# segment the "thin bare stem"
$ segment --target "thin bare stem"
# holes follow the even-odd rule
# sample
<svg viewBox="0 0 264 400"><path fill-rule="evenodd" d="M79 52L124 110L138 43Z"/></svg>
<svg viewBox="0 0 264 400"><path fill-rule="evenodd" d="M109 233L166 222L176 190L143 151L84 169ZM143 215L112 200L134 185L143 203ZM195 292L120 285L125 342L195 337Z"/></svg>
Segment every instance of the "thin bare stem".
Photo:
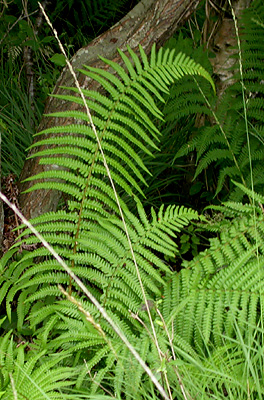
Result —
<svg viewBox="0 0 264 400"><path fill-rule="evenodd" d="M247 187L244 177L242 173L239 165L233 150L231 146L225 131L224 130L221 124L221 123L207 98L204 93L195 77L193 77L194 80L207 105L211 112L213 116L215 121L219 128L226 142L228 149L229 150L231 154L235 165L240 175L241 179L242 182L245 187Z"/></svg>
<svg viewBox="0 0 264 400"><path fill-rule="evenodd" d="M76 283L82 291L90 300L113 329L127 347L132 354L136 359L141 366L148 375L165 400L170 400L166 392L150 369L145 363L135 349L130 343L122 331L116 323L115 323L96 299L82 282L74 273L54 249L37 230L23 215L14 204L10 203L10 202L2 192L0 192L0 197L16 214L21 220L40 241L47 250L49 251L68 274Z"/></svg>
<svg viewBox="0 0 264 400"><path fill-rule="evenodd" d="M60 290L71 303L77 306L79 310L85 317L87 321L93 325L93 326L104 339L105 341L109 346L117 359L118 357L116 352L111 342L106 336L105 332L101 328L100 324L96 323L93 317L89 312L89 311L84 309L81 303L75 297L70 294L60 285L58 285L58 286Z"/></svg>
<svg viewBox="0 0 264 400"><path fill-rule="evenodd" d="M169 332L167 326L163 317L159 309L157 307L156 310L161 320L169 341L173 357L174 360L176 360L176 357L174 349L172 336ZM174 366L173 368L176 374L181 391L185 400L192 400L191 396L190 395L187 391L183 383L177 367L178 366Z"/></svg>
<svg viewBox="0 0 264 400"><path fill-rule="evenodd" d="M98 147L102 156L103 162L105 168L111 185L113 190L125 232L128 242L133 261L135 267L141 290L151 326L156 347L159 355L160 361L162 360L162 356L157 337L153 320L151 314L146 295L138 266L132 244L129 234L127 226L122 209L111 173L103 150L99 136L98 136L96 128L93 122L91 114L84 95L82 91L75 72L73 69L62 44L58 36L57 32L52 25L46 13L41 4L38 2L39 6L41 9L48 24L51 28L55 37L64 56L68 67L73 78L76 86L83 101L84 106L88 117L98 145Z"/></svg>
<svg viewBox="0 0 264 400"><path fill-rule="evenodd" d="M14 381L13 376L11 373L9 373L10 381L13 393L14 399L14 400L18 400L17 392Z"/></svg>

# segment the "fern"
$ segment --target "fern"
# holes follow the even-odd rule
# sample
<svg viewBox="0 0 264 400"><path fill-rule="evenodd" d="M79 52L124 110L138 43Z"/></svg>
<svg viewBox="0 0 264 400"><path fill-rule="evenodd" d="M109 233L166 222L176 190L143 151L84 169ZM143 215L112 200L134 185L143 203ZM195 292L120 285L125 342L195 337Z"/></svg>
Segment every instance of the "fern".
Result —
<svg viewBox="0 0 264 400"><path fill-rule="evenodd" d="M158 149L155 143L159 136L159 132L149 117L149 113L158 118L162 119L162 114L154 103L152 96L154 95L161 99L159 92L168 93L168 84L178 79L185 74L201 74L211 81L209 75L189 58L180 54L174 57L174 51L160 50L156 57L154 46L153 49L150 64L140 47L144 66L143 70L139 59L129 48L128 51L133 57L135 68L124 54L120 52L131 77L124 70L115 63L105 60L119 75L121 79L115 77L107 71L99 70L89 67L82 72L98 81L108 93L108 97L84 90L83 93L88 97L87 104L94 113L94 121L115 182L130 196L138 192L143 193L136 180L144 181L141 170L146 173L146 168L136 153L140 151L150 154L152 149ZM105 174L92 129L85 125L71 125L64 127L52 128L40 133L45 134L53 133L54 137L38 142L36 146L43 144L50 145L56 144L55 150L50 148L35 155L43 157L40 163L58 165L58 173L61 180L72 183L63 184L59 182L39 183L29 190L49 187L63 191L79 199L81 195L81 189L87 186L86 178L91 174L87 191L92 191L92 186L101 191L105 202L109 194L109 184L100 178ZM88 122L88 117L82 112L69 111L65 113L56 113L52 116L61 117L71 117ZM75 96L63 96L63 99L77 103L82 104L82 100ZM50 175L46 172L29 179L48 179L53 175L51 170ZM54 154L71 154L75 157L75 161L70 157L46 157ZM77 178L74 171L78 171L80 176ZM64 169L71 169L74 175ZM60 170L60 165L64 167L63 171ZM77 88L71 90L77 92ZM130 161L133 156L133 163Z"/></svg>
<svg viewBox="0 0 264 400"><path fill-rule="evenodd" d="M19 400L26 399L30 400L55 399L60 400L65 399L65 388L67 392L68 386L73 386L76 380L77 371L71 368L59 365L69 355L61 354L54 357L45 357L45 352L41 352L36 354L30 352L31 357L28 357L26 350L28 343L22 343L18 344L14 342L12 331L10 331L0 338L0 396L2 400L7 400L14 398ZM74 396L67 395L67 399L73 399ZM41 365L39 362L41 357Z"/></svg>
<svg viewBox="0 0 264 400"><path fill-rule="evenodd" d="M56 148L50 148L34 156L41 156L41 163L57 165L56 170L49 170L30 179L41 180L30 189L42 188L56 189L66 193L70 198L67 212L60 212L41 216L33 221L38 229L60 254L64 256L84 279L92 283L93 291L99 295L103 289L106 304L113 295L113 303L122 305L125 301L139 305L142 301L132 260L120 220L116 215L118 211L113 194L105 175L103 163L91 128L86 125L71 125L52 128L41 133L42 135L52 133L52 137L40 141L38 145L45 143L47 146L56 144ZM149 62L140 47L143 68L138 57L128 48L136 67L121 53L129 73L114 63L106 61L119 75L120 80L108 72L87 67L84 73L98 80L110 94L106 97L89 91L84 91L85 96L92 97L86 101L95 114L94 118L108 163L112 169L112 176L116 184L125 195L133 196L138 203L140 221L127 210L125 203L121 200L143 281L149 291L150 297L160 295L158 284L163 284L158 271L170 272L167 268L152 251L159 251L171 257L175 252L175 244L168 236L186 224L189 219L198 217L191 210L168 208L164 214L161 208L159 215L159 222L153 210L153 224L148 223L136 192L143 193L136 179L140 178L144 182L140 169L147 170L136 155L137 148L148 152L156 146L153 140L157 139L159 132L148 116L149 112L157 117L161 115L148 91L156 95L159 90L167 91L167 84L187 73L200 73L210 81L210 77L200 66L181 54L174 57L174 51L160 50L156 56L154 47ZM58 294L57 288L50 287L49 282L64 283L66 278L62 273L55 275L53 270L57 264L48 260L27 271L21 278L22 287L45 284L31 299ZM87 117L83 112L70 112L52 114L58 117L75 117L87 121ZM39 249L26 256L21 262L40 256L48 255L44 249ZM15 285L8 298L9 304L18 289ZM64 100L82 102L75 96L65 96ZM36 243L36 239L30 236L24 240L26 244ZM132 155L133 163L127 162L131 169L125 168L124 162L129 161ZM31 276L29 285L24 283L31 274L31 270L35 277ZM20 238L30 234L26 229ZM133 137L129 131L134 131ZM143 147L138 144L143 142Z"/></svg>
<svg viewBox="0 0 264 400"><path fill-rule="evenodd" d="M200 112L210 116L211 126L206 125L200 128L188 143L183 145L176 155L175 159L195 150L197 154L196 162L197 166L194 178L195 179L204 171L214 168L218 176L215 190L215 194L223 193L226 182L230 185L229 192L230 200L240 201L244 194L230 182L230 178L240 182L249 188L251 183L251 178L248 143L247 144L246 126L244 112L244 102L241 91L241 78L238 72L239 67L237 63L234 67L236 83L230 86L215 107L211 99L210 111L200 107ZM263 19L264 11L262 2L256 1L245 11L240 21L241 39L243 74L243 81L245 93L245 106L247 114L247 122L249 129L250 148L255 188L258 192L263 193L263 176L262 167L264 154L263 149L263 86L262 82L263 72L263 53L261 49L264 31L262 27L255 22L256 15ZM203 91L203 81L199 87L207 99L206 87Z"/></svg>
<svg viewBox="0 0 264 400"><path fill-rule="evenodd" d="M106 175L104 164L86 114L78 110L51 114L57 118L75 118L76 124L54 127L39 133L42 137L35 147L45 145L47 149L35 153L34 157L41 157L40 162L48 166L46 171L31 178L35 182L29 190L42 189L58 190L67 194L67 203L64 210L42 215L32 221L36 228L66 261L83 281L134 345L145 358L152 348L151 339L146 333L144 325L149 323L146 313L140 309L144 300L113 192ZM184 75L200 74L213 84L209 74L199 65L181 53L177 54L172 50L160 50L156 55L154 46L149 61L140 47L140 57L127 48L133 62L121 51L126 70L111 61L103 60L116 72L117 77L105 70L86 67L81 72L90 78L96 79L104 88L107 96L83 89L87 104L93 113L93 119L115 184L120 194L120 200L141 277L148 300L160 299L167 278L172 273L161 255L174 258L177 251L176 238L181 229L194 219L198 219L198 214L189 208L170 206L151 212L151 219L146 213L140 201L144 196L142 185L146 185L145 177L148 171L141 157L142 153L149 155L157 148L160 132L152 121L153 117L162 120L162 113L155 104L153 96L164 102L162 95L169 92L169 86ZM38 246L38 242L29 230L25 229L17 242L38 247L9 263L14 250L2 259L2 268L0 294L1 302L5 299L8 318L12 319L12 302L17 301L18 324L17 329L21 334L27 328L39 338L39 348L49 352L65 350L74 360L83 359L89 351L86 370L99 371L95 381L87 383L82 363L74 361L81 370L77 386L87 385L91 393L96 392L113 373L119 378L132 362L130 356L120 343L116 335L104 320L100 320L97 310L78 294L77 288L45 248ZM78 307L62 299L58 284L68 288L106 334L107 339L83 318ZM68 88L74 95L58 96L62 100L82 104L75 88ZM114 384L120 393L132 393L132 387L127 375L124 385ZM133 214L126 205L129 201L136 203L137 213ZM139 371L136 380L140 382L143 372ZM140 320L132 316L140 314ZM141 349L141 338L145 345Z"/></svg>
<svg viewBox="0 0 264 400"><path fill-rule="evenodd" d="M228 202L224 207L215 207L223 219L205 227L219 235L210 240L210 247L192 260L184 263L181 272L173 272L163 257L174 258L177 253L177 236L190 221L199 219L197 213L185 207L163 206L147 215L141 203L148 170L144 162L144 154L150 156L158 147L159 131L151 119L162 120L163 115L153 100L154 95L162 103L169 90L169 86L184 75L199 74L211 81L204 69L182 54L175 56L173 51L161 49L157 54L153 50L149 61L141 48L141 58L128 49L133 62L122 52L126 70L111 62L104 60L116 73L117 78L107 71L86 67L82 72L100 82L108 96L83 90L92 111L103 149L120 195L120 201L142 280L154 319L164 364L160 360L154 345L147 315L142 306L144 300L114 196L106 175L102 159L86 114L74 111L55 113L53 117L76 118L76 124L55 127L40 133L42 138L35 146L45 145L48 149L35 153L49 169L31 179L37 181L30 190L38 188L60 190L68 196L63 210L42 215L32 221L36 227L73 269L103 306L157 376L162 377L166 369L173 391L173 398L182 398L176 371L181 368L183 382L189 386L192 397L198 396L191 379L195 381L203 398L208 398L222 390L228 386L230 393L248 393L243 389L232 388L228 376L209 380L201 389L201 371L208 371L221 355L227 357L233 351L241 372L241 353L229 342L238 343L238 337L247 344L256 334L262 305L264 250L263 246L264 224L261 210L252 205ZM75 398L79 390L93 396L105 394L132 399L137 384L139 397L154 397L155 391L116 334L91 303L79 293L77 288L58 264L31 234L26 228L16 246L1 259L0 301L5 303L9 321L13 319L12 306L16 303L18 335L29 333L37 338L34 343L37 355L25 357L24 349L16 350L10 338L13 332L7 333L1 341L1 361L4 366L4 398L10 398L14 391L25 397L29 391L29 384L33 382L32 398ZM222 157L226 150L223 138L210 139L210 128L200 148L201 156L207 151L207 140L213 146L221 140ZM68 287L77 303L63 299L57 284ZM68 88L74 95L60 96L62 100L82 104L74 88ZM14 253L21 242L37 248L22 255ZM233 151L239 151L239 134L234 140ZM136 203L137 212L133 214L127 204ZM74 384L76 388L71 395L67 387ZM173 342L172 348L164 324L169 331ZM19 355L19 368L14 361L17 351ZM92 316L88 321L81 308ZM263 197L256 194L255 199L262 203ZM240 189L250 196L250 192L238 185ZM211 162L210 156L204 162L206 166ZM229 152L225 159L231 160Z"/></svg>
<svg viewBox="0 0 264 400"><path fill-rule="evenodd" d="M178 149L182 147L188 141L190 133L193 137L197 129L198 122L201 115L205 114L210 116L210 111L208 107L204 102L204 98L200 92L198 86L194 84L193 76L182 76L182 79L174 82L170 87L169 93L164 96L165 103L161 102L158 104L164 115L164 120L154 120L162 133L159 145L160 151L154 151L155 159L150 156L141 153L146 166L150 169L151 175L146 175L146 180L149 186L144 189L146 197L143 204L158 207L162 204L169 204L174 203L181 204L186 197L186 184L182 184L191 173L190 168L190 160L182 159L175 161L175 155ZM211 72L212 68L207 55L201 48L194 49L192 39L183 39L181 34L177 35L177 40L172 37L165 46L169 49L175 49L176 52L184 49L185 54L192 57L196 60L207 70ZM211 98L213 94L209 82L201 77L195 76L199 83L203 88L205 95Z"/></svg>
<svg viewBox="0 0 264 400"><path fill-rule="evenodd" d="M196 348L198 352L205 352L208 346L222 346L239 331L245 341L250 337L254 336L254 332L260 321L260 311L263 306L263 289L264 285L263 266L264 260L263 253L264 249L263 245L264 223L262 210L258 207L253 214L253 206L229 202L223 207L213 207L222 213L221 223L215 222L209 229L219 232L219 238L216 237L210 240L210 248L201 253L190 262L185 262L179 274L174 274L164 293L165 302L163 312L165 319L168 324L174 323L175 332ZM244 191L243 186L239 187Z"/></svg>

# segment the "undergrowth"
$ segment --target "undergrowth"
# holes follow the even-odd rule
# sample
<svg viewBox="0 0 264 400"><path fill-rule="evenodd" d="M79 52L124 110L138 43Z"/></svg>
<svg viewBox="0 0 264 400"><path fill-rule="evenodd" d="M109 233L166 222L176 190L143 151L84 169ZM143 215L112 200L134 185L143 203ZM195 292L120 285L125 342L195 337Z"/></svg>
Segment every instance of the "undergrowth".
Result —
<svg viewBox="0 0 264 400"><path fill-rule="evenodd" d="M260 1L256 1L242 19L243 39L238 50L238 79L216 105L213 90L214 84L206 68L183 53L176 51L171 44L157 52L154 45L149 60L140 46L138 56L129 47L126 53L119 51L126 68L104 58L105 65L110 66L117 76L107 70L84 66L81 72L99 82L105 89L105 95L79 88L68 88L68 95L58 96L61 100L87 106L86 112L68 111L52 114L56 119L74 117L77 123L70 125L59 125L38 133L39 139L33 147L47 146L47 150L34 153L48 169L42 173L30 178L34 183L31 189L56 189L66 194L67 203L62 210L41 215L29 223L24 220L17 243L2 257L0 267L0 302L2 306L0 349L0 399L17 399L137 399L160 398L171 399L263 399L263 320L264 252L263 183L261 168L263 161L262 138L262 57L260 49L263 36L262 22L264 11ZM157 181L164 171L173 152L166 153L167 143L178 148L171 160L171 168L188 153L195 150L197 157L194 180L214 163L218 172L213 195L229 200L208 206L203 216L188 206L172 204L159 205L166 197L166 190ZM183 244L187 241L187 231L195 238L208 237L207 248L199 249L192 240L193 257L184 260ZM196 112L203 114L204 121L190 134ZM203 190L197 181L188 188L195 196ZM151 177L152 159L161 165L159 173ZM175 126L177 120L177 138L171 143ZM162 155L155 157L161 141ZM180 38L177 45L181 49L184 39ZM206 190L205 198L213 193Z"/></svg>

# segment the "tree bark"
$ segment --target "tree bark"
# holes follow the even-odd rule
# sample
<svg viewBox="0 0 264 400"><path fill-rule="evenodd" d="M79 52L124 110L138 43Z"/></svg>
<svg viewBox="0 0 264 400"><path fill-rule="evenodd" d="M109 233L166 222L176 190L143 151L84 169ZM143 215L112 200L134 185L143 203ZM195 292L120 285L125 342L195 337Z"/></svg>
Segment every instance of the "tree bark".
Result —
<svg viewBox="0 0 264 400"><path fill-rule="evenodd" d="M179 26L185 22L199 4L201 0L143 0L114 26L94 40L87 46L79 50L71 60L72 65L75 71L84 64L96 67L101 67L106 65L98 58L99 55L124 65L117 51L117 47L125 51L128 44L136 53L140 43L144 50L148 55L154 42L155 42L158 48L162 46L166 40L170 38ZM60 196L58 192L50 190L37 190L32 192L21 194L20 201L20 206L24 214L28 219L39 215L44 212L56 210ZM23 169L20 181L52 167L51 166L39 165L39 158L27 159ZM45 114L63 110L76 109L80 107L75 104L66 103L58 99L50 97L46 103ZM63 94L66 92L59 86L74 86L74 81L67 67L62 73L53 91L54 94ZM101 90L97 83L89 79L79 72L78 77L81 87L93 90ZM50 127L57 123L56 119L43 116L39 127L39 131ZM20 185L21 192L26 190L32 183L25 182ZM69 119L65 120L60 119L58 123L67 125L73 122ZM43 147L31 151L30 155L37 151L45 149Z"/></svg>
<svg viewBox="0 0 264 400"><path fill-rule="evenodd" d="M237 35L232 14L230 13L229 18L217 18L218 26L213 35L211 35L211 42L210 47L211 53L214 53L215 57L211 59L214 73L217 78L215 81L217 91L217 95L219 99L222 97L226 89L234 83L234 66L237 61L234 55L238 54L237 43ZM244 10L250 6L252 0L238 0L232 1L232 5L235 17L239 20ZM239 40L243 40L243 36L241 36Z"/></svg>

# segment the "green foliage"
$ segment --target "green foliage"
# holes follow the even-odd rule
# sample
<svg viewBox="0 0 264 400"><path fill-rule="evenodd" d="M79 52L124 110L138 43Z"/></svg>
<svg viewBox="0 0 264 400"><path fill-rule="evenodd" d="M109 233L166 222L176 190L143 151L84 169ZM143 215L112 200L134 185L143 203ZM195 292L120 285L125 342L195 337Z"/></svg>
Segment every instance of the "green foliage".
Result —
<svg viewBox="0 0 264 400"><path fill-rule="evenodd" d="M164 116L163 120L155 120L156 125L158 126L161 133L159 145L159 151L154 151L155 158L142 154L145 163L152 175L145 176L148 186L144 190L146 197L143 204L160 208L160 204L181 204L194 207L192 192L189 195L190 185L186 182L192 179L193 166L189 159L181 158L174 162L175 154L179 148L188 141L190 133L194 135L197 130L195 126L195 122L201 113L207 114L211 112L205 103L203 97L194 81L193 76L186 75L181 78L170 85L168 94L163 95L165 101L157 104L162 111ZM181 33L175 38L171 38L166 44L165 48L179 52L184 48L184 53L199 62L207 71L212 72L212 68L207 55L200 46L195 49L192 39L185 38ZM213 92L210 83L199 76L194 77L199 83L208 97L213 97Z"/></svg>
<svg viewBox="0 0 264 400"><path fill-rule="evenodd" d="M2 149L1 154L2 160L1 164L2 174L7 175L11 172L19 176L25 160L26 151L32 143L32 139L42 115L47 97L52 91L65 63L64 57L60 54L55 38L50 35L49 27L45 23L36 0L31 0L25 3L17 0L11 0L0 4L0 92L0 129ZM46 8L51 20L67 45L66 50L69 58L80 48L88 44L91 40L116 23L137 2L128 0L110 1L102 0L94 2L89 0L83 1L72 1L58 0L54 7L47 1ZM30 54L29 58L25 53Z"/></svg>
<svg viewBox="0 0 264 400"><path fill-rule="evenodd" d="M24 342L16 343L11 330L0 338L0 396L1 400L8 400L12 398L19 400L26 399L34 400L54 399L61 400L66 398L71 399L75 398L65 393L65 390L75 382L76 378L76 371L69 367L62 365L62 361L67 357L67 354L59 354L51 356L45 356L45 351L39 352L29 349L31 345Z"/></svg>
<svg viewBox="0 0 264 400"><path fill-rule="evenodd" d="M18 175L23 166L25 158L25 149L31 144L34 131L30 123L31 120L36 125L40 117L38 109L35 115L30 105L28 97L26 94L14 88L10 89L5 87L3 88L0 83L0 131L2 142L2 159L1 166L3 175L7 175L9 173L14 173Z"/></svg>
<svg viewBox="0 0 264 400"><path fill-rule="evenodd" d="M164 298L171 303L164 305L164 315L165 321L171 320L171 315L183 302L186 306L175 316L174 326L177 333L198 350L205 351L205 346L211 343L218 347L225 343L226 339L234 336L237 324L241 335L246 338L252 336L259 319L259 312L263 307L263 249L264 223L262 209L256 209L255 216L252 212L252 207L246 207L241 204L229 202L221 209L223 216L221 222L213 225L215 231L219 225L219 236L210 240L210 248L196 256L192 261L183 263L183 269L170 280L170 286L164 294ZM234 214L232 220L225 218L226 208Z"/></svg>
<svg viewBox="0 0 264 400"><path fill-rule="evenodd" d="M64 209L37 217L31 222L85 284L125 335L162 384L168 379L172 398L235 399L263 399L263 288L264 240L263 197L236 183L232 185L250 198L250 204L231 202L206 210L214 215L209 221L188 207L171 205L146 211L142 204L149 173L148 161L159 148L160 129L171 133L176 98L180 97L178 118L192 124L192 113L200 110L210 116L211 110L202 104L202 97L197 87L192 94L192 83L182 77L198 75L214 85L207 71L188 57L169 48L156 51L154 46L149 61L141 47L139 57L128 47L129 58L121 52L125 69L108 60L103 61L117 74L85 66L81 72L97 81L105 88L105 95L83 89L87 104L91 110L101 145L115 185L143 285L158 341L157 346L125 230L99 147L88 118L84 112L70 111L52 114L56 119L75 118L75 124L56 126L42 132L36 147L46 146L34 154L48 167L46 171L31 178L34 182L32 189L56 189L66 194ZM2 258L0 266L0 303L8 319L2 322L2 336L0 341L1 393L3 399L13 398L47 399L110 398L161 398L152 383L113 330L56 261L31 233L29 229L25 229L14 247ZM202 158L209 139L213 156L221 160L233 147L226 148L226 142L219 139L219 125L202 128L209 131L201 150L198 145L199 134L193 138L192 148L199 150ZM187 225L194 220L201 221L197 228L211 236L207 250L198 253L200 242L195 229ZM229 110L226 105L218 116L231 125L231 114L238 127L239 121L235 118L244 108ZM69 95L58 96L61 100L84 105L75 88L68 88ZM183 257L187 246L191 248L194 258L179 265L176 255ZM66 300L58 284L69 291ZM238 133L233 139L243 147ZM189 192L194 196L198 189L195 185ZM215 142L207 137L214 134ZM169 120L163 126L164 116ZM179 79L183 86L176 85Z"/></svg>
<svg viewBox="0 0 264 400"><path fill-rule="evenodd" d="M241 182L248 188L251 184L251 163L253 171L253 179L256 190L263 194L263 170L262 166L264 154L262 149L263 139L263 86L262 82L263 72L263 54L262 47L264 31L262 27L255 22L257 14L260 20L264 18L264 8L261 0L253 3L251 8L245 10L243 16L239 22L239 27L241 34L242 77L240 73L240 62L237 54L237 62L234 68L235 73L234 77L235 83L229 87L215 105L207 95L207 88L203 89L203 82L199 83L199 89L210 106L206 110L204 102L200 107L197 96L196 111L209 116L210 120L192 134L191 139L185 143L177 153L175 159L194 151L197 155L196 160L197 167L193 178L194 180L202 173L208 173L209 178L213 167L217 175L215 193L217 195L222 193L222 199L226 194L226 188L229 184L228 196L231 200L240 201L243 196L242 191L230 183L230 178ZM192 101L193 94L189 94L185 101ZM182 115L181 105L177 113ZM249 137L249 143L247 137L247 132Z"/></svg>
<svg viewBox="0 0 264 400"><path fill-rule="evenodd" d="M144 326L149 323L146 313L142 308L144 299L124 229L98 146L86 114L82 112L71 111L52 114L56 118L75 117L77 124L60 126L41 132L41 140L33 146L45 145L48 149L34 153L42 158L40 162L54 167L29 179L37 181L30 190L45 188L60 190L68 196L67 209L40 216L32 221L45 238L69 264L120 327L141 355L157 368L157 353ZM172 273L161 255L174 258L177 251L175 240L177 233L193 219L198 219L198 214L190 209L175 206L161 207L158 212L151 210L151 220L146 214L139 199L145 196L141 187L145 184L144 174L149 173L137 151L151 154L151 149L156 149L160 133L151 120L151 116L161 119L162 115L153 100L153 96L164 102L161 93L168 93L168 85L187 74L201 74L213 84L209 75L203 68L188 57L180 53L176 55L174 50L161 50L156 54L154 46L149 61L140 47L140 58L128 48L133 64L124 53L120 52L127 70L110 61L104 60L118 74L118 78L106 71L88 67L81 71L101 83L108 95L104 96L94 92L83 90L88 106L93 112L93 118L113 180L121 196L120 200L129 235L147 298L153 302L160 297L167 278ZM10 262L11 252L2 259L0 302L5 299L8 318L12 322L12 304L16 302L17 322L16 327L18 334L23 335L32 332L38 339L39 350L44 349L49 352L64 350L70 352L72 361L78 368L82 367L77 386L87 386L92 393L98 391L98 385L103 385L113 373L115 377L114 384L115 390L129 397L134 389L131 381L124 371L133 364L136 372L137 367L127 349L121 346L117 336L105 321L100 321L95 307L78 295L77 288L45 248L39 247ZM62 299L58 284L68 287L76 299L76 306ZM24 244L33 245L38 243L27 228L19 237ZM82 104L82 100L77 96L68 95L59 97L64 100ZM86 310L96 321L90 325L84 319L80 309ZM95 383L85 377L87 370L98 371ZM137 215L131 213L126 205L127 200L136 203ZM88 350L89 356L86 367L75 360L85 358ZM134 377L140 383L143 371L139 371ZM98 334L98 323L105 335Z"/></svg>
<svg viewBox="0 0 264 400"><path fill-rule="evenodd" d="M146 168L137 154L138 150L150 155L152 149L157 149L156 145L159 135L159 131L150 119L151 114L155 117L161 119L162 115L152 99L154 94L160 101L164 101L159 92L168 93L168 85L182 76L187 74L199 74L205 77L212 83L211 79L206 71L187 57L180 53L174 57L174 50L160 50L156 56L154 46L151 57L150 63L140 47L143 66L135 53L128 49L135 63L135 69L124 53L120 53L129 71L129 75L115 63L105 60L119 75L123 82L108 72L88 67L82 72L98 81L108 93L108 97L84 89L83 94L88 97L87 104L94 113L94 122L105 153L107 162L111 167L113 178L117 185L130 196L136 192L143 193L136 180L145 181L141 171L147 172ZM53 128L40 133L45 134L55 133L55 135L36 144L57 145L55 149L48 149L36 154L42 157L41 164L57 164L59 170L61 165L73 171L79 170L79 178L64 169L57 171L57 176L67 183L50 182L48 186L66 192L79 200L82 192L77 187L86 187L86 177L92 174L91 178L88 182L89 186L97 187L97 192L109 192L108 183L101 180L98 184L98 176L105 174L102 157L98 152L98 146L91 127L85 125L80 121L87 121L88 117L85 113L72 111L64 113L54 113L53 117L72 117L81 122L78 124ZM81 104L82 100L75 96L59 96L59 98ZM75 157L73 162L72 157L43 157L57 154L66 154L70 152ZM29 179L39 179L52 177L53 171ZM32 188L44 188L47 183L38 183ZM82 160L88 160L89 169ZM130 172L124 170L124 165L129 168ZM129 156L133 156L133 164L130 160ZM109 203L107 207L115 207ZM78 89L72 89L75 93ZM87 187L88 191L93 190Z"/></svg>
<svg viewBox="0 0 264 400"><path fill-rule="evenodd" d="M32 144L32 139L44 108L44 103L48 94L52 89L59 74L59 70L55 71L52 65L48 60L54 51L52 46L57 50L54 44L54 39L43 34L37 35L34 34L35 15L38 5L31 2L30 7L34 7L32 20L26 17L27 11L23 7L23 2L18 2L12 1L6 4L1 5L0 34L0 72L1 76L0 85L0 127L2 150L2 174L6 175L11 172L19 176L25 160L25 150ZM29 79L33 79L34 94L29 92ZM29 51L31 55L29 61L25 55L25 51ZM28 65L31 68L30 73L27 69Z"/></svg>

